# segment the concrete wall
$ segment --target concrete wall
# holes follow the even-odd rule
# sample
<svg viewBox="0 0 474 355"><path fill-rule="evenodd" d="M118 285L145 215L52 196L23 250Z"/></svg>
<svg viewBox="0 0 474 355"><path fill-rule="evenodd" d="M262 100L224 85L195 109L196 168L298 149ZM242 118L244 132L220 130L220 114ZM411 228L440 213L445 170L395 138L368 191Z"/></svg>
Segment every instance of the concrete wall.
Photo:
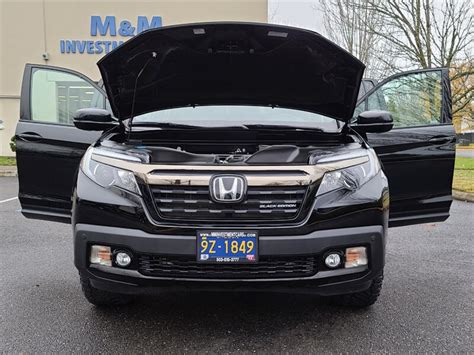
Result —
<svg viewBox="0 0 474 355"><path fill-rule="evenodd" d="M267 0L180 0L170 1L156 0L152 1L66 0L57 1L45 0L22 1L14 0L0 0L0 117L4 127L0 132L0 156L12 155L8 143L14 133L19 114L19 99L24 63L38 63L70 68L79 71L97 81L100 77L95 63L104 54L68 54L60 52L60 39L95 40L125 40L131 37L112 36L92 37L90 28L91 16L116 16L117 28L121 20L136 22L137 16L161 16L163 25L209 21L246 21L267 22ZM42 53L48 53L49 61L43 60Z"/></svg>

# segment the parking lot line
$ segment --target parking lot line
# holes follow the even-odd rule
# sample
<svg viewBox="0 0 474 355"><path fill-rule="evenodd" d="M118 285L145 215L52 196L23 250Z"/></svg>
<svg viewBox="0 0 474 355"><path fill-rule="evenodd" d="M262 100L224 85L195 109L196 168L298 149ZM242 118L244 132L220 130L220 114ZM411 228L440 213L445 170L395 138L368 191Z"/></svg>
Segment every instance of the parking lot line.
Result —
<svg viewBox="0 0 474 355"><path fill-rule="evenodd" d="M0 204L3 203L15 200L19 197L14 197L0 201Z"/></svg>

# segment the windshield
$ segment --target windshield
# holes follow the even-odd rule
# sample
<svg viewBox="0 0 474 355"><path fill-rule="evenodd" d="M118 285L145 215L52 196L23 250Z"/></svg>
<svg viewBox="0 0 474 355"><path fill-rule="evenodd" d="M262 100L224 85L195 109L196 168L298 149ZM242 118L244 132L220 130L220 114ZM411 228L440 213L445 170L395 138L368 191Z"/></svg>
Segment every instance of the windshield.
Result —
<svg viewBox="0 0 474 355"><path fill-rule="evenodd" d="M289 126L303 128L312 128L319 129L326 132L338 132L339 129L337 120L321 115L309 112L290 109L253 106L198 106L196 107L186 107L163 110L158 111L137 116L133 119L133 123L146 124L146 123L157 124L165 123L189 125L205 127L223 127L249 125Z"/></svg>

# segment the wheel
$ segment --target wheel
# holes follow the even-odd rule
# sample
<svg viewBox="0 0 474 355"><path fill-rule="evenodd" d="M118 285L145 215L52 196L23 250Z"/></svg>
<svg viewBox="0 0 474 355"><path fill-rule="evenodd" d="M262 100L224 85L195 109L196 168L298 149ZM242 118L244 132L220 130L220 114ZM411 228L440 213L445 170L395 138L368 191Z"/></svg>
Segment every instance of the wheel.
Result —
<svg viewBox="0 0 474 355"><path fill-rule="evenodd" d="M103 307L120 306L128 304L132 302L133 298L129 295L127 295L109 292L97 289L92 286L88 277L80 273L80 280L83 294L88 301L92 304L98 307Z"/></svg>
<svg viewBox="0 0 474 355"><path fill-rule="evenodd" d="M377 300L380 294L382 288L383 278L383 271L373 279L371 286L367 290L355 293L346 294L334 296L332 300L335 304L343 306L356 307L362 308L370 306L374 304Z"/></svg>

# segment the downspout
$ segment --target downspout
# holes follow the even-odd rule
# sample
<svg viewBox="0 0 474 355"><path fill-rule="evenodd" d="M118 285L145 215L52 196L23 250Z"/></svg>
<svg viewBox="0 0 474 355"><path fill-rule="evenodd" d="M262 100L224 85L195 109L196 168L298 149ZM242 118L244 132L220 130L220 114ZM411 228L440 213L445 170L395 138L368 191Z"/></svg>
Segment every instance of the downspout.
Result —
<svg viewBox="0 0 474 355"><path fill-rule="evenodd" d="M46 25L46 8L45 10L46 4L46 0L42 0L42 11L43 31L44 51L42 54L42 58L46 64L49 59L49 55L47 45Z"/></svg>

